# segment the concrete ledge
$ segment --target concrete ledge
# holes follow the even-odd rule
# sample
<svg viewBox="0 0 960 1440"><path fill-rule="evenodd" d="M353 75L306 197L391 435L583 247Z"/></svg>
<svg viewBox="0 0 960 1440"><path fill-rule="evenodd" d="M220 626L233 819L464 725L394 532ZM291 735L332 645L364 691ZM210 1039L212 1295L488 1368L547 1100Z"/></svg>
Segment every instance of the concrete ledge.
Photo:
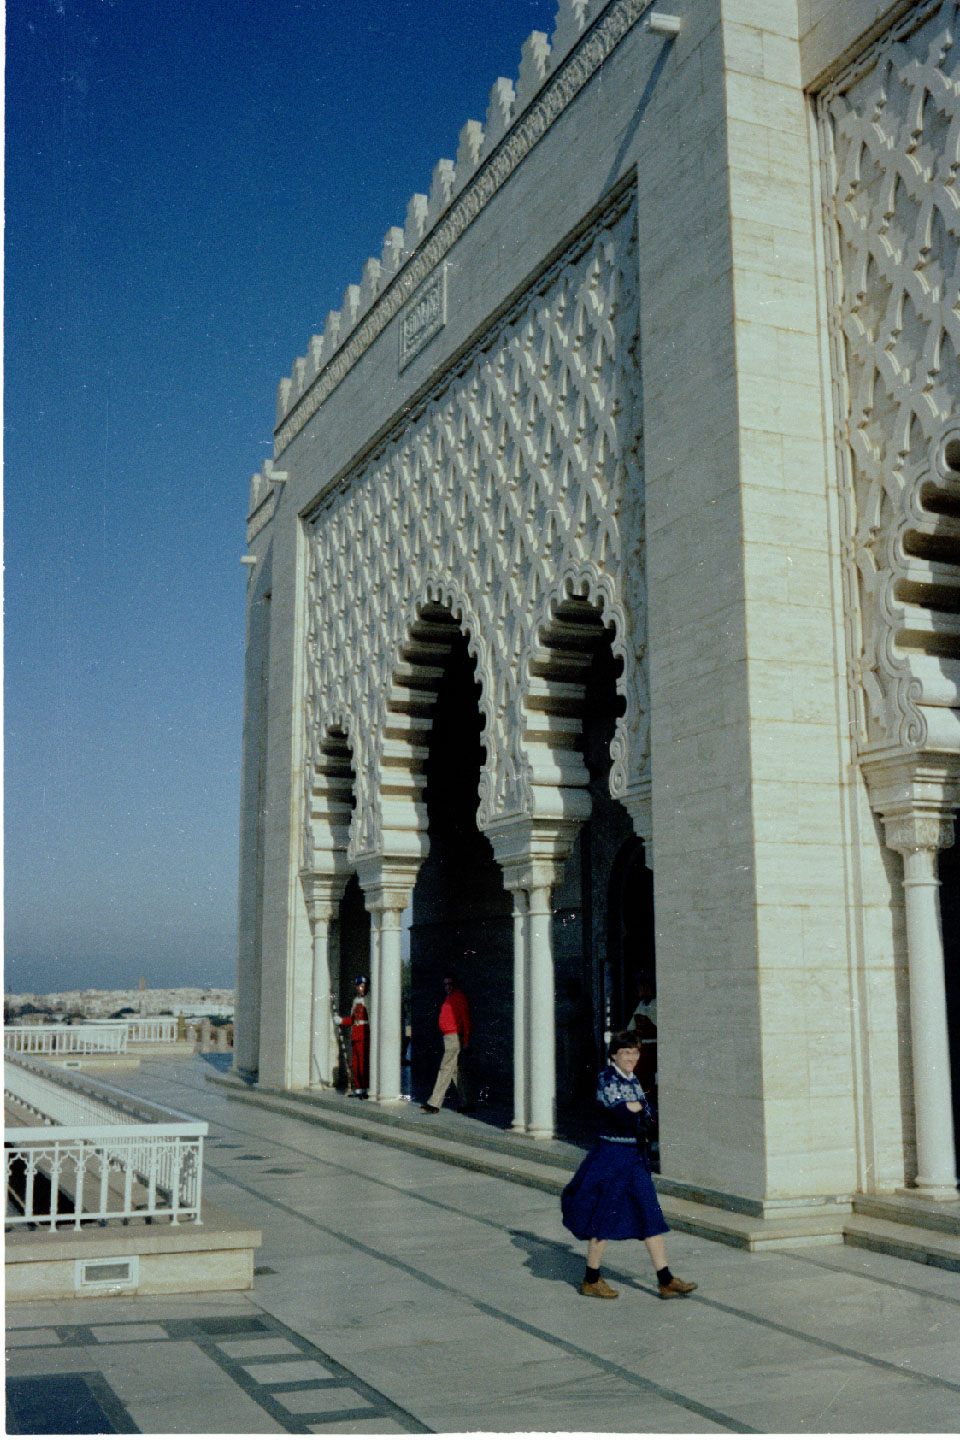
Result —
<svg viewBox="0 0 960 1440"><path fill-rule="evenodd" d="M139 1056L128 1052L124 1054L98 1054L92 1053L81 1055L45 1055L33 1057L25 1057L40 1059L54 1067L70 1070L95 1070L118 1071L139 1069L141 1062Z"/></svg>
<svg viewBox="0 0 960 1440"><path fill-rule="evenodd" d="M253 1288L254 1250L262 1244L262 1232L241 1222L230 1212L213 1205L204 1205L202 1225L189 1222L176 1226L135 1221L47 1231L8 1232L5 1238L5 1286L7 1302L124 1294L196 1293ZM78 1286L78 1261L103 1261L135 1259L136 1282L119 1282L110 1288Z"/></svg>
<svg viewBox="0 0 960 1440"><path fill-rule="evenodd" d="M181 1058L197 1053L197 1042L184 1040L171 1042L128 1042L127 1054L158 1059Z"/></svg>

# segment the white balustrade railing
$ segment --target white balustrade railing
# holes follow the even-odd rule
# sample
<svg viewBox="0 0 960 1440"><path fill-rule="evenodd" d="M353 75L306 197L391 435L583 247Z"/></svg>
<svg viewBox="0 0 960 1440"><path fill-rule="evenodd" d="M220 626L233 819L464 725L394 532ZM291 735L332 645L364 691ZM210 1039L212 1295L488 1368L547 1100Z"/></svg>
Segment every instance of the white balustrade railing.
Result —
<svg viewBox="0 0 960 1440"><path fill-rule="evenodd" d="M7 1225L56 1226L69 1222L78 1230L83 1222L136 1218L169 1218L173 1225L185 1219L200 1223L203 1144L208 1124L143 1101L139 1097L62 1072L41 1069L42 1062L6 1060L5 1097L51 1123L34 1126L7 1126L4 1148L8 1203Z"/></svg>
<svg viewBox="0 0 960 1440"><path fill-rule="evenodd" d="M138 1043L168 1043L177 1040L178 1022L176 1017L138 1017L93 1021L86 1020L79 1022L85 1026L97 1025L114 1027L125 1031L129 1042Z"/></svg>
<svg viewBox="0 0 960 1440"><path fill-rule="evenodd" d="M78 1025L51 1024L4 1026L4 1051L8 1054L55 1055L105 1053L119 1054L126 1053L128 1040L126 1027L109 1022Z"/></svg>
<svg viewBox="0 0 960 1440"><path fill-rule="evenodd" d="M129 1041L133 1043L171 1043L177 1041L178 1029L178 1020L174 1017L142 1017L125 1021Z"/></svg>

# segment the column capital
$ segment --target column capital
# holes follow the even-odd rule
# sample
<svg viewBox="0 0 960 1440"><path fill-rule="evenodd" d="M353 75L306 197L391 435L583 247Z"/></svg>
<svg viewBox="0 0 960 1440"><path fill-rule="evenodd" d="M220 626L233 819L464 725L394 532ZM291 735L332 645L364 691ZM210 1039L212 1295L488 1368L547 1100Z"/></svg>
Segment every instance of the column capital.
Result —
<svg viewBox="0 0 960 1440"><path fill-rule="evenodd" d="M365 855L357 858L356 864L358 879L363 891L366 908L372 912L402 912L408 903L421 863L406 857L375 855Z"/></svg>
<svg viewBox="0 0 960 1440"><path fill-rule="evenodd" d="M302 869L300 877L309 919L312 925L320 921L329 921L335 917L349 879L347 874L320 873Z"/></svg>
<svg viewBox="0 0 960 1440"><path fill-rule="evenodd" d="M493 848L495 857L503 872L505 888L511 891L551 888L559 883L581 822L567 818L514 816L498 820L484 829Z"/></svg>
<svg viewBox="0 0 960 1440"><path fill-rule="evenodd" d="M954 842L954 824L953 817L933 814L918 810L910 812L883 816L886 845L904 856L923 851L937 851L950 848Z"/></svg>
<svg viewBox="0 0 960 1440"><path fill-rule="evenodd" d="M951 847L954 842L954 818L960 806L960 757L914 754L864 761L863 768L872 808L883 822L887 846L905 856L925 851L937 851Z"/></svg>

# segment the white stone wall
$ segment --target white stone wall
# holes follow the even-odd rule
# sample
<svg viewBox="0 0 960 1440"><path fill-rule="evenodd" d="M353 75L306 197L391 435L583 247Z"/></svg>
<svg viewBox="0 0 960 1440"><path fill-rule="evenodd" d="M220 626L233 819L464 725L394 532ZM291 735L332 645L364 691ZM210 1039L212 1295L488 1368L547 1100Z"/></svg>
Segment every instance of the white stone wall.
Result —
<svg viewBox="0 0 960 1440"><path fill-rule="evenodd" d="M281 388L275 471L257 479L247 543L259 566L250 583L272 592L262 865L260 1076L271 1083L307 1084L311 941L297 873L321 852L305 798L316 788L318 745L333 724L348 734L360 801L349 840L353 858L383 844L379 786L386 691L418 602L437 597L460 613L478 659L491 752L483 788L485 821L524 805L524 690L537 618L569 569L617 620L629 703L624 791L650 777L657 933L663 1161L667 1175L765 1207L902 1184L912 1125L898 859L885 849L855 764L842 567L844 473L835 446L820 156L809 84L831 76L900 7L821 0L683 0L675 41L649 32L639 2L565 10L594 25L579 47L528 43L517 99L495 86L482 140L465 130L456 164L435 171L430 197L410 207L406 222ZM576 485L560 495L554 461L574 442L565 431L551 457L516 442L517 426L557 423L558 352L543 358L563 283L595 327L578 361L607 333L599 396L581 412L591 421L615 414L603 462L577 460ZM637 498L642 469L644 509L625 544L616 492ZM632 350L617 295L640 315L640 344ZM601 213L619 187L637 198L612 222ZM626 215L636 234L634 279L623 273ZM511 410L509 371L522 351L525 389ZM506 448L474 462L507 419ZM625 478L638 419L642 434L633 481ZM248 845L243 885L257 884ZM594 308L581 297L600 275Z"/></svg>

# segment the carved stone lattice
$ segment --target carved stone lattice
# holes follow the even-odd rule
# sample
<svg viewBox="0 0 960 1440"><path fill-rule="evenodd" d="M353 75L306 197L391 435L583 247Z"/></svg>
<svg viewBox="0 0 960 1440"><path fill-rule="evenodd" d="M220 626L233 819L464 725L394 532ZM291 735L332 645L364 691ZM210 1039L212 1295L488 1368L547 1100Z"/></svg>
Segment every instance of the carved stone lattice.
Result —
<svg viewBox="0 0 960 1440"><path fill-rule="evenodd" d="M960 465L946 441L960 406L960 11L956 0L919 4L822 93L818 102L824 174L825 215L833 308L834 373L844 521L844 558L851 683L861 751L958 747L960 733Z"/></svg>
<svg viewBox="0 0 960 1440"><path fill-rule="evenodd" d="M534 812L536 780L524 744L528 692L551 681L531 679L531 664L564 628L564 609L580 606L624 662L617 685L627 704L613 746L613 793L625 794L643 781L648 755L644 666L645 611L639 425L634 194L620 194L615 203L437 386L418 413L329 497L308 523L309 601L306 713L308 814L305 866L328 869L318 852L330 845L312 832L309 817L324 786L324 746L333 731L348 738L356 791L349 846L351 857L384 850L384 797L398 788L384 782L384 766L422 767L422 752L408 739L416 708L395 698L411 685L408 651L414 634L426 661L433 649L442 665L444 616L456 617L476 660L486 745L478 822Z"/></svg>

